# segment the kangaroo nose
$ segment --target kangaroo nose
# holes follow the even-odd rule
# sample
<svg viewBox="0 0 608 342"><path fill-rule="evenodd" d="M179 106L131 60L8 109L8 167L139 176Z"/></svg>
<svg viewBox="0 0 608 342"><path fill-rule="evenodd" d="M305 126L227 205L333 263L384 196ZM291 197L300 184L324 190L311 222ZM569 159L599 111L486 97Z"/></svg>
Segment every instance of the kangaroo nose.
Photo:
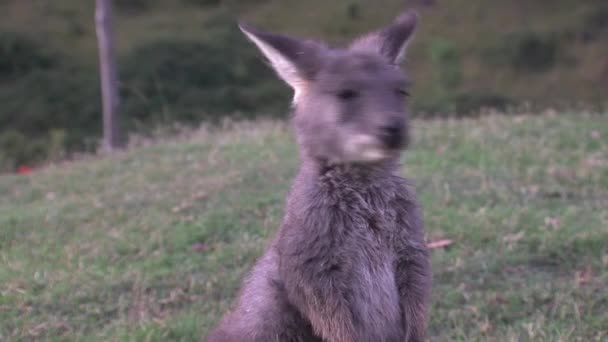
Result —
<svg viewBox="0 0 608 342"><path fill-rule="evenodd" d="M387 148L394 149L401 147L403 143L403 137L404 125L401 120L394 120L388 124L381 127L382 132L381 137L383 142Z"/></svg>

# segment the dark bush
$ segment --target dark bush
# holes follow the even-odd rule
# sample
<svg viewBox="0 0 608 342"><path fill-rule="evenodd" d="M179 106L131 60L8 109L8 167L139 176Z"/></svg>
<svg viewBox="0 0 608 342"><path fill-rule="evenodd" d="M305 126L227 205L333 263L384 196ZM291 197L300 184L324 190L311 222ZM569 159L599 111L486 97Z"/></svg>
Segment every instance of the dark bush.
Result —
<svg viewBox="0 0 608 342"><path fill-rule="evenodd" d="M499 45L490 48L486 50L483 57L488 62L492 64L509 66L519 71L534 72L543 72L551 69L556 65L560 58L561 48L560 41L557 35L549 33L543 34L535 32L524 31L522 32L510 33L500 40Z"/></svg>
<svg viewBox="0 0 608 342"><path fill-rule="evenodd" d="M0 172L7 171L12 171L24 166L32 166L44 161L53 160L58 160L65 156L64 142L65 134L63 130L52 130L44 136L36 138L30 138L19 132L11 130L0 133Z"/></svg>
<svg viewBox="0 0 608 342"><path fill-rule="evenodd" d="M287 104L287 93L284 87L277 81L256 51L234 28L228 29L219 28L208 36L214 39L206 42L168 40L155 42L141 47L121 63L123 84L122 91L126 110L138 125L166 121L198 122L202 120L215 120L227 114L253 115L253 113L275 113Z"/></svg>
<svg viewBox="0 0 608 342"><path fill-rule="evenodd" d="M35 69L49 69L55 65L57 58L39 44L29 37L17 33L9 32L0 32L0 81L10 80L21 76Z"/></svg>
<svg viewBox="0 0 608 342"><path fill-rule="evenodd" d="M490 108L500 110L504 110L515 104L513 100L504 95L491 92L487 92L472 92L460 93L453 96L451 100L451 106L454 112L464 116L484 108Z"/></svg>
<svg viewBox="0 0 608 342"><path fill-rule="evenodd" d="M581 35L584 41L591 41L599 38L604 35L608 34L608 7L600 7L599 9L595 9L586 15L583 20L580 31L581 31Z"/></svg>
<svg viewBox="0 0 608 342"><path fill-rule="evenodd" d="M153 5L153 0L113 0L114 6L118 12L122 12L132 14L138 14L147 10Z"/></svg>
<svg viewBox="0 0 608 342"><path fill-rule="evenodd" d="M426 117L437 116L451 115L464 116L469 116L484 108L493 108L499 110L504 110L516 104L514 100L504 95L487 91L469 91L467 92L459 92L449 93L438 97L423 99L414 104L415 109L423 113Z"/></svg>
<svg viewBox="0 0 608 342"><path fill-rule="evenodd" d="M222 5L232 8L238 8L249 7L253 6L260 5L268 0L181 0L183 3L196 6L203 7L218 7Z"/></svg>
<svg viewBox="0 0 608 342"><path fill-rule="evenodd" d="M161 40L138 48L120 63L122 106L125 129L132 131L174 121L195 124L205 120L217 120L226 115L252 116L256 114L276 114L285 112L289 98L287 89L276 78L253 46L244 39L232 19L225 15L219 15L207 24L209 34L206 41L181 41L173 39ZM10 42L0 52L6 58L0 58L0 77L11 80L10 87L0 87L0 126L4 132L12 131L1 146L3 162L0 168L6 170L7 159L12 160L10 168L24 162L36 162L63 152L90 150L96 147L101 131L101 113L98 72L95 68L78 67L71 59L61 58L61 65L49 56L55 56L29 40L20 39L6 40ZM51 136L50 131L63 133Z"/></svg>
<svg viewBox="0 0 608 342"><path fill-rule="evenodd" d="M222 0L181 0L182 2L190 5L194 5L202 7L212 7L219 6L222 2Z"/></svg>
<svg viewBox="0 0 608 342"><path fill-rule="evenodd" d="M2 130L0 134L0 170L7 170L25 163L36 163L70 150L79 150L94 146L86 141L93 140L99 135L101 117L98 90L97 70L75 67L73 61L60 55L59 53L26 36L7 32L0 32L0 88L0 126Z"/></svg>
<svg viewBox="0 0 608 342"><path fill-rule="evenodd" d="M347 17L351 20L356 20L360 19L361 15L361 11L360 4L355 2L352 2L347 5L346 11L347 13Z"/></svg>
<svg viewBox="0 0 608 342"><path fill-rule="evenodd" d="M441 40L434 40L430 45L429 50L429 54L439 76L437 81L443 90L455 89L461 85L463 77L462 64L462 58L460 52L455 45L448 41L439 39Z"/></svg>
<svg viewBox="0 0 608 342"><path fill-rule="evenodd" d="M65 151L76 151L89 150L94 148L101 129L101 118L99 90L96 71L73 67L33 71L13 82L10 87L0 87L0 126L3 130L15 132L28 138L17 146L5 143L0 148L5 156L13 156L15 163L35 163ZM54 145L50 145L51 132L62 132L60 141L54 141ZM15 141L15 134L11 134L8 141Z"/></svg>
<svg viewBox="0 0 608 342"><path fill-rule="evenodd" d="M0 127L10 127L26 134L31 137L36 137L47 133L50 129L57 128L65 129L70 137L68 141L71 147L82 147L81 141L84 136L99 132L100 120L100 105L98 81L95 71L80 68L58 69L44 71L35 71L21 78L11 86L0 92L0 102L4 104L0 109Z"/></svg>
<svg viewBox="0 0 608 342"><path fill-rule="evenodd" d="M30 158L25 156L24 148L27 144L27 139L23 134L14 130L8 130L10 131L5 131L0 134L0 171L13 170L27 161L29 162Z"/></svg>
<svg viewBox="0 0 608 342"><path fill-rule="evenodd" d="M587 15L585 22L587 23L587 27L592 30L597 31L608 32L608 7L603 7L593 11L593 12Z"/></svg>

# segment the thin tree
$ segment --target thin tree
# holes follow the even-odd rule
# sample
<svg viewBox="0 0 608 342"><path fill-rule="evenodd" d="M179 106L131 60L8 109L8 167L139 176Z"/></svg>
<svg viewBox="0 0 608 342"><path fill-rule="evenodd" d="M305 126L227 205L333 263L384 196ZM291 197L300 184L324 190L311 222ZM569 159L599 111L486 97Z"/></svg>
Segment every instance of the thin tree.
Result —
<svg viewBox="0 0 608 342"><path fill-rule="evenodd" d="M119 108L120 102L118 90L118 80L114 50L113 31L112 8L111 0L96 0L96 10L95 15L97 39L98 39L100 71L103 113L103 146L105 150L109 152L119 149L123 146L123 142L120 130L120 121Z"/></svg>

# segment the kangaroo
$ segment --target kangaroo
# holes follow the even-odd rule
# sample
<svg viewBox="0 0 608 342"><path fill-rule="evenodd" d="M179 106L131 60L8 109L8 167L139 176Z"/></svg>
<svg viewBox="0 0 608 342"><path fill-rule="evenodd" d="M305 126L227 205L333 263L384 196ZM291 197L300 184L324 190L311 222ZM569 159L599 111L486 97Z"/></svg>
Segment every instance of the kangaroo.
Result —
<svg viewBox="0 0 608 342"><path fill-rule="evenodd" d="M293 122L300 151L301 166L287 199L285 216L279 232L245 281L235 307L207 339L213 342L233 342L314 341L343 342L424 341L432 279L428 249L425 244L421 210L410 183L398 175L400 153L408 144L408 121L407 102L411 81L399 67L416 27L419 18L416 12L406 10L387 27L359 38L346 48L330 48L322 43L263 32L244 24L240 25L241 30L264 54L277 73L294 90Z"/></svg>

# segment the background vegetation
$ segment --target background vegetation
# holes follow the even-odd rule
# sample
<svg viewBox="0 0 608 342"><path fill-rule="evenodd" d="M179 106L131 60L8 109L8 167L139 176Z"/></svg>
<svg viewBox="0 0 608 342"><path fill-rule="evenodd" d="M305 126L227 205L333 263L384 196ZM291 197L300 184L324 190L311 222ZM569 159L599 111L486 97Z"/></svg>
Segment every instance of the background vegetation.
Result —
<svg viewBox="0 0 608 342"><path fill-rule="evenodd" d="M301 36L324 38L339 45L360 33L384 24L403 8L403 0L364 1L230 0L116 0L116 24L125 128L131 131L147 132L153 127L175 123L191 124L224 117L284 116L290 95L265 65L257 52L236 30L237 17L262 27ZM527 103L542 106L570 106L582 103L588 108L597 109L605 105L608 85L608 5L602 0L503 1L493 0L410 0L407 5L419 8L423 15L422 25L408 62L416 81L414 108L419 115L465 115L485 106L502 108ZM23 165L64 157L71 152L93 150L97 145L101 123L93 1L69 0L54 1L32 0L7 0L0 3L0 164L0 170L9 171Z"/></svg>
<svg viewBox="0 0 608 342"><path fill-rule="evenodd" d="M298 163L294 139L284 123L258 121L210 131L205 129L185 138L166 141L106 158L94 158L50 167L30 176L0 175L0 341L54 340L59 341L194 341L205 335L230 306L242 279L280 225L285 195ZM405 173L416 185L425 209L428 241L451 239L453 245L432 251L435 281L430 330L431 341L605 341L608 335L608 118L580 113L548 114L537 116L489 116L475 119L414 121L414 147L404 156Z"/></svg>

